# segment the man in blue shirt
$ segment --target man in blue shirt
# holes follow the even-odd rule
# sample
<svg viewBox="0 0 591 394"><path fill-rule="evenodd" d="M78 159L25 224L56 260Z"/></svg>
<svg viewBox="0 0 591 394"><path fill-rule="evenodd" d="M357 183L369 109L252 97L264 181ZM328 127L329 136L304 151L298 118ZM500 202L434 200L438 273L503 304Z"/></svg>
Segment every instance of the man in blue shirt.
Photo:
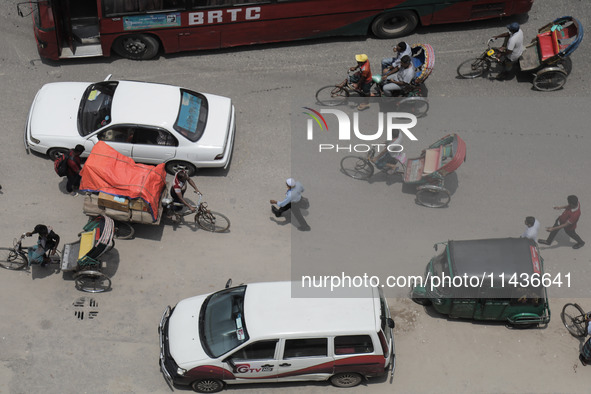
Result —
<svg viewBox="0 0 591 394"><path fill-rule="evenodd" d="M305 221L300 211L300 203L302 199L302 194L304 191L303 185L298 181L296 181L292 178L288 178L286 181L287 190L285 199L279 202L275 200L270 200L270 204L277 204L278 208L272 205L272 211L276 217L280 217L284 211L292 209L293 214L299 222L301 230L309 230L309 227Z"/></svg>

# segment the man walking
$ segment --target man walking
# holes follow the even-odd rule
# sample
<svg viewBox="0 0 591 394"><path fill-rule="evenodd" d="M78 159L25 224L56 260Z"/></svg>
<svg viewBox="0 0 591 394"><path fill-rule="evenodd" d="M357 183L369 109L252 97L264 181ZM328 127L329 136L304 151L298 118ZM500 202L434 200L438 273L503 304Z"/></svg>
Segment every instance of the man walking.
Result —
<svg viewBox="0 0 591 394"><path fill-rule="evenodd" d="M555 221L554 226L545 228L550 234L546 240L539 239L538 242L545 245L550 245L554 239L559 230L563 229L569 237L576 241L576 244L572 246L574 250L584 247L585 243L575 231L581 212L580 204L577 197L574 195L569 195L567 198L568 205L562 206L555 206L554 209L559 210L564 209L563 213Z"/></svg>
<svg viewBox="0 0 591 394"><path fill-rule="evenodd" d="M277 204L278 208L272 205L272 211L276 217L282 216L283 212L291 209L300 226L299 230L306 231L310 229L300 211L300 203L302 200L302 194L304 191L304 187L299 181L295 181L293 178L288 178L286 181L287 190L285 199L279 202L275 200L270 200L270 204Z"/></svg>

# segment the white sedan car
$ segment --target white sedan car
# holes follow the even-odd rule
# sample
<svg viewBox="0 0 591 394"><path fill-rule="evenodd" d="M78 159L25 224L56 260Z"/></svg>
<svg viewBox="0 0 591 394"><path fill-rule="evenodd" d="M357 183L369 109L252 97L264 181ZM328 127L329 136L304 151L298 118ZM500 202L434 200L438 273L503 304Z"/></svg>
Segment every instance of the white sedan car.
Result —
<svg viewBox="0 0 591 394"><path fill-rule="evenodd" d="M48 155L53 161L59 153L66 152L81 143L85 148L82 158L88 156L96 142L104 141L121 153L139 162L151 164L166 163L166 169L170 174L185 168L192 176L199 167L227 167L231 159L235 130L235 110L230 98L195 92L183 88L163 84L129 81L109 81L110 75L105 81L96 83L72 82L49 83L43 86L36 95L29 112L25 135L25 145L28 149Z"/></svg>

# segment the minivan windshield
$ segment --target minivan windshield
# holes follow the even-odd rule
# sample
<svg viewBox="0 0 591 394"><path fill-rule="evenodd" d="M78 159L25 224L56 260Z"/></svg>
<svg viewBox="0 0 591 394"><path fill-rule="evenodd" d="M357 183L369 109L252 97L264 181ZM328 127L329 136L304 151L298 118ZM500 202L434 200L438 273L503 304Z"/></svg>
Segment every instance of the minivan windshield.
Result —
<svg viewBox="0 0 591 394"><path fill-rule="evenodd" d="M246 286L237 287L220 291L209 296L205 301L200 311L199 324L199 329L202 346L210 358L217 358L246 342L249 338L246 328L244 316L244 298Z"/></svg>

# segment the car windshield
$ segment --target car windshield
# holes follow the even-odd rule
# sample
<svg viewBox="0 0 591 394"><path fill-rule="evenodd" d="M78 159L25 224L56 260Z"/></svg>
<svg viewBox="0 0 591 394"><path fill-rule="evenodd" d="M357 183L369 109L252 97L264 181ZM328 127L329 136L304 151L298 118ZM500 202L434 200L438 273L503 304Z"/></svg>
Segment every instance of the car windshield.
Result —
<svg viewBox="0 0 591 394"><path fill-rule="evenodd" d="M177 119L174 125L174 129L189 140L195 142L199 140L203 134L208 116L208 104L207 100L203 95L181 89L181 99L179 111Z"/></svg>
<svg viewBox="0 0 591 394"><path fill-rule="evenodd" d="M79 132L82 136L86 136L111 122L111 109L113 98L118 82L99 82L101 83L91 84L86 90L80 104L78 116L78 126Z"/></svg>
<svg viewBox="0 0 591 394"><path fill-rule="evenodd" d="M205 301L200 311L199 326L200 337L203 347L208 355L212 358L216 358L230 351L245 342L249 339L245 324L244 313L244 296L246 289L246 285L234 288L225 290L210 295Z"/></svg>

